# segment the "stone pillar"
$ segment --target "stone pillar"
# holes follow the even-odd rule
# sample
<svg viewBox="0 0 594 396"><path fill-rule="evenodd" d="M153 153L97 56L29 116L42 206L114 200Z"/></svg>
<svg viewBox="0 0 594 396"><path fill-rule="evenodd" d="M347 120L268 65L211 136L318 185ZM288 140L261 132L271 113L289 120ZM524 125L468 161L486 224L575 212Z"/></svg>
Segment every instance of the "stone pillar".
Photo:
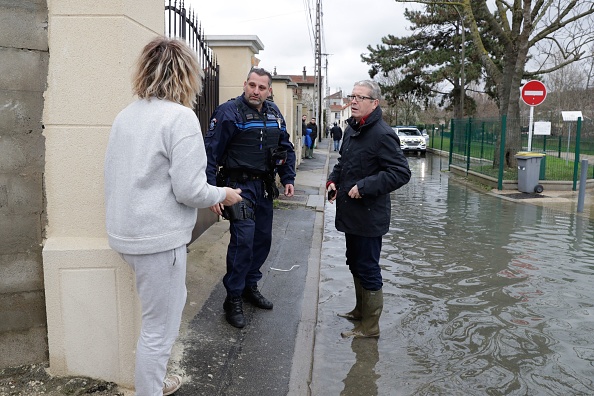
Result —
<svg viewBox="0 0 594 396"><path fill-rule="evenodd" d="M285 119L291 142L295 145L298 145L296 130L295 116L296 110L295 106L296 106L293 93L293 87L294 83L291 82L291 78L287 76L278 75L273 77L273 81L272 85L274 102L279 108ZM301 124L299 122L299 130Z"/></svg>
<svg viewBox="0 0 594 396"><path fill-rule="evenodd" d="M243 91L243 84L245 81L248 73L252 66L257 66L259 61L255 56L259 51L265 48L258 37L254 35L206 35L205 40L214 53L220 66L219 95L219 102L223 103L232 98L239 96Z"/></svg>
<svg viewBox="0 0 594 396"><path fill-rule="evenodd" d="M164 6L161 0L108 0L97 2L63 0L48 2L49 28L49 68L43 120L45 127L46 148L45 179L48 224L43 254L50 364L51 373L55 375L82 375L115 382L126 387L133 387L135 345L140 323L140 313L132 272L119 256L109 248L105 231L103 177L104 154L112 121L118 112L133 100L130 82L133 64L142 47L154 36L164 32Z"/></svg>

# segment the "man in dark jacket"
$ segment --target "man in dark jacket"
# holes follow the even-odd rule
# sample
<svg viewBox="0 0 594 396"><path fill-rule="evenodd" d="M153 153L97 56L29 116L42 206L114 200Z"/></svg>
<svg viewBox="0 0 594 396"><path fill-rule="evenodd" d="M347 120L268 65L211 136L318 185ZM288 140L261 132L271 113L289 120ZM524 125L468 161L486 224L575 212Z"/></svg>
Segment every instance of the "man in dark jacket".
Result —
<svg viewBox="0 0 594 396"><path fill-rule="evenodd" d="M343 133L342 129L338 126L337 122L334 122L334 126L331 128L330 132L332 136L334 144L334 151L338 151L339 150L340 142L342 138Z"/></svg>
<svg viewBox="0 0 594 396"><path fill-rule="evenodd" d="M354 278L356 297L356 305L353 310L340 316L357 322L353 330L341 333L342 337L380 337L379 320L383 308L382 279L379 263L383 235L389 231L391 211L390 193L409 182L411 175L407 160L400 148L400 142L393 130L382 119L382 112L379 106L380 88L376 82L369 80L355 82L352 94L346 97L351 101L352 117L348 119L341 150L341 155L328 178L327 187L330 203L337 202L335 225L337 230L345 233L346 243L346 262Z"/></svg>

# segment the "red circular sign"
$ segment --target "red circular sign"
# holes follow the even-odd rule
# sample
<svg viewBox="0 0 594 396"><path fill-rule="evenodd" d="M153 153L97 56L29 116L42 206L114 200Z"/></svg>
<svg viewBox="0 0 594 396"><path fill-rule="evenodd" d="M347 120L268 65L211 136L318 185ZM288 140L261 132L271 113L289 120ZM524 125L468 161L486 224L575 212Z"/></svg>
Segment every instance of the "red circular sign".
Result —
<svg viewBox="0 0 594 396"><path fill-rule="evenodd" d="M521 89L521 98L527 105L532 106L536 106L540 104L545 100L547 92L545 85L541 81L535 80L531 80L526 83Z"/></svg>

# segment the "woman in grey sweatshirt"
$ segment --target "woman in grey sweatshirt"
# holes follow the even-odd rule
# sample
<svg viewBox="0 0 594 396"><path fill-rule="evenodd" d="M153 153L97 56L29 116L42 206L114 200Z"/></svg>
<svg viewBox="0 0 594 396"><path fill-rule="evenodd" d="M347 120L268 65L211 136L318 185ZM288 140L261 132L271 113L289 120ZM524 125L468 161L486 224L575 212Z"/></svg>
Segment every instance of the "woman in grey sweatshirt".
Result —
<svg viewBox="0 0 594 396"><path fill-rule="evenodd" d="M135 272L137 289L142 305L142 326L137 346L135 378L136 394L140 396L158 396L171 394L181 387L181 378L176 375L165 377L172 346L178 334L186 298L186 245L190 240L196 217L196 208L207 208L216 204L232 205L242 200L238 190L208 185L205 172L207 161L200 125L192 108L202 87L202 72L194 52L183 42L162 37L158 37L145 46L139 58L134 76L133 89L138 98L118 114L114 121L109 138L104 169L106 216L106 225L110 247L119 253Z"/></svg>

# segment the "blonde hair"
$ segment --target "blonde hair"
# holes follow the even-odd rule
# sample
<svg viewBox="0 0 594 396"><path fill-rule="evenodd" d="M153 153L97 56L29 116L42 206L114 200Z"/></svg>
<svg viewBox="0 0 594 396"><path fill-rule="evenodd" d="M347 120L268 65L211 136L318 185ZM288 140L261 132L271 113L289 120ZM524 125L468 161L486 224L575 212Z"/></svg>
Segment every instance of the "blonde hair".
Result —
<svg viewBox="0 0 594 396"><path fill-rule="evenodd" d="M181 41L161 36L154 39L145 46L138 59L133 77L133 92L140 98L148 98L153 97L169 100L191 108L196 103L197 97L202 91L202 81L204 74L198 62L196 54L188 45Z"/></svg>

